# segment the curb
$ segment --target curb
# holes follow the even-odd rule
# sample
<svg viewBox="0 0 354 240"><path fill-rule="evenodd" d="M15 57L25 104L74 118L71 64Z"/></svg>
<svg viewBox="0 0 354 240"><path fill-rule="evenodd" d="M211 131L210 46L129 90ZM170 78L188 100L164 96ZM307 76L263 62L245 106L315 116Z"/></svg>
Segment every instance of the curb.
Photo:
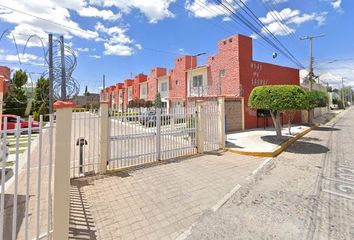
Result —
<svg viewBox="0 0 354 240"><path fill-rule="evenodd" d="M258 152L260 151L248 151L238 150L230 148L225 148L226 151L237 154L244 155L260 157L275 157L281 153L288 147L297 140L312 130L318 127L319 125L317 124L303 131L296 134L283 143L272 151Z"/></svg>

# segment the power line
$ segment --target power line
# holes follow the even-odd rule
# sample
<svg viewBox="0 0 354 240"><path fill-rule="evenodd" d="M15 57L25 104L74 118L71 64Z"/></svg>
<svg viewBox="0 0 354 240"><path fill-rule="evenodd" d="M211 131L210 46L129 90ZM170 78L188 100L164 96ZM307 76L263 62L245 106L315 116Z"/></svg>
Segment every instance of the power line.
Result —
<svg viewBox="0 0 354 240"><path fill-rule="evenodd" d="M289 55L296 63L297 61L297 65L303 68L305 68L301 63L301 62L296 59L293 54L289 51L287 47L285 47L283 43L269 30L267 26L265 26L263 22L259 20L259 19L251 9L241 0L239 0L242 4L241 6L236 0L236 3L247 15L255 20L255 21L261 28L266 30L271 36ZM234 0L233 2L235 2Z"/></svg>
<svg viewBox="0 0 354 240"><path fill-rule="evenodd" d="M259 36L271 46L278 51L288 58L291 61L298 66L302 68L303 68L302 64L298 61L297 60L292 58L289 54L282 49L275 43L261 32L254 24L247 19L241 14L239 13L240 14L235 13L234 8L229 2L227 2L228 6L225 5L226 1L216 0L224 9L224 13L225 13L230 16L230 18L236 22L240 22L245 25L250 29L256 34Z"/></svg>
<svg viewBox="0 0 354 240"><path fill-rule="evenodd" d="M45 21L55 25L63 27L69 29L85 33L86 34L91 35L95 37L98 37L97 34L94 34L86 31L79 28L76 28L72 27L53 21L40 17L24 11L9 7L2 4L0 4L1 7L6 8L10 10L18 12L23 14L29 16L39 19L43 21Z"/></svg>

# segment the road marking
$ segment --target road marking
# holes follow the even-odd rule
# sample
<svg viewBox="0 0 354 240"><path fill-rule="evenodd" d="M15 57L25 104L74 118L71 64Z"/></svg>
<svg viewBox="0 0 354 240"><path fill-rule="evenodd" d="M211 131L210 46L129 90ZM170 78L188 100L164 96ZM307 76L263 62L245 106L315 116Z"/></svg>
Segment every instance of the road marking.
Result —
<svg viewBox="0 0 354 240"><path fill-rule="evenodd" d="M335 195L349 199L354 200L354 197L353 197L343 194L329 190L325 189L322 190L322 191L330 194Z"/></svg>
<svg viewBox="0 0 354 240"><path fill-rule="evenodd" d="M323 177L330 181L332 181L346 184L350 185L354 185L354 182L349 182L338 179L333 178L329 177Z"/></svg>

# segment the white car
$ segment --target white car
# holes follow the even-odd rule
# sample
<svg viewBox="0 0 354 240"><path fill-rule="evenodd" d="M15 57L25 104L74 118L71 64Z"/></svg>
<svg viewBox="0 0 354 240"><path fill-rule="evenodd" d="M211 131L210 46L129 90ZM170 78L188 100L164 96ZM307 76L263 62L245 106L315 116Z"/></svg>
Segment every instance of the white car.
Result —
<svg viewBox="0 0 354 240"><path fill-rule="evenodd" d="M331 110L335 110L338 109L338 105L336 104L331 104L330 107Z"/></svg>

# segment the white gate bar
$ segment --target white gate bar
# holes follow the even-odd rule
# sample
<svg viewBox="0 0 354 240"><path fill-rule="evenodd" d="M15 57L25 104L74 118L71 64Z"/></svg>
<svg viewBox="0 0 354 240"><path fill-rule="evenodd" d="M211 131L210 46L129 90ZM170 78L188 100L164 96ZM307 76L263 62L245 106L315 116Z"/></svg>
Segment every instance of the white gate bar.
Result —
<svg viewBox="0 0 354 240"><path fill-rule="evenodd" d="M47 209L48 213L47 218L47 239L49 240L50 238L51 225L52 207L52 191L51 187L52 179L52 165L53 145L53 114L50 114L49 117L49 151L48 174L48 193L47 197L48 205Z"/></svg>
<svg viewBox="0 0 354 240"><path fill-rule="evenodd" d="M32 116L29 116L28 122L29 120L29 125L27 130L28 134L27 145L27 156L26 183L26 193L25 212L25 240L28 240L28 227L29 207L29 194L30 178L31 158L31 149L32 129L32 120L33 122Z"/></svg>
<svg viewBox="0 0 354 240"><path fill-rule="evenodd" d="M12 239L14 240L16 239L17 221L17 208L18 180L18 174L19 162L18 164L19 158L19 137L21 133L20 124L20 118L21 117L17 116L16 121L16 131L15 135L16 139L16 145L15 150L16 148L15 165L15 169L14 184L15 182L14 189L13 208L12 235Z"/></svg>
<svg viewBox="0 0 354 240"><path fill-rule="evenodd" d="M42 133L43 123L43 117L44 116L40 115L40 119L39 136L39 142L38 163L38 167L37 186L36 213L36 237L38 240L40 233L40 206L41 186L41 182L42 156L42 137L43 131Z"/></svg>
<svg viewBox="0 0 354 240"><path fill-rule="evenodd" d="M7 149L7 141L6 143L7 137L7 117L4 118L3 127L3 132L2 130L3 138L3 142L2 149L3 147L2 166L1 185L1 200L0 205L1 203L0 210L0 240L3 240L4 214L5 187L6 165L7 155L6 157Z"/></svg>

